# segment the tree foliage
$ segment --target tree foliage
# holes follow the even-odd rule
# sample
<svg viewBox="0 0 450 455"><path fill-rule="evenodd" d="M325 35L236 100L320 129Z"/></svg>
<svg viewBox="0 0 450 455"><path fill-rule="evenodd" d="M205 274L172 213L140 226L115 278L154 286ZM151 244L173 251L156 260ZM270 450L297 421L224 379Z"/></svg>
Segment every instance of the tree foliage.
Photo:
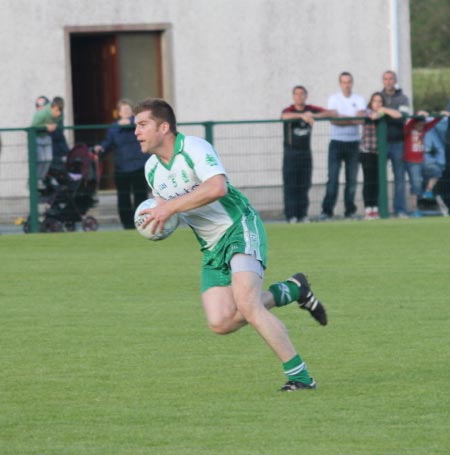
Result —
<svg viewBox="0 0 450 455"><path fill-rule="evenodd" d="M429 68L450 67L450 0L410 0L411 28L412 63L414 68Z"/></svg>

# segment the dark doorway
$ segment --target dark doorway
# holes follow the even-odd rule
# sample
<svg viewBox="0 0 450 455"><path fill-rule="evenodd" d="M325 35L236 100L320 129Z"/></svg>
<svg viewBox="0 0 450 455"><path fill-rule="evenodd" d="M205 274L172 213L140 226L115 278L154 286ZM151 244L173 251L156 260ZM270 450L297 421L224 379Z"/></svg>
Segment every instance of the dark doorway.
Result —
<svg viewBox="0 0 450 455"><path fill-rule="evenodd" d="M91 33L72 33L70 37L72 76L73 116L75 125L107 125L116 121L116 106L119 99L128 98L135 102L148 96L163 97L162 77L161 32L103 32ZM102 142L106 133L106 128L75 130L75 142L85 142L89 147ZM100 183L101 190L114 188L113 176L114 172L113 153L109 153L102 160L102 177Z"/></svg>
<svg viewBox="0 0 450 455"><path fill-rule="evenodd" d="M114 120L114 111L119 95L118 64L116 35L100 35L78 36L74 35L71 40L71 53L74 119L75 125L107 124ZM82 132L82 137L90 137L90 133Z"/></svg>

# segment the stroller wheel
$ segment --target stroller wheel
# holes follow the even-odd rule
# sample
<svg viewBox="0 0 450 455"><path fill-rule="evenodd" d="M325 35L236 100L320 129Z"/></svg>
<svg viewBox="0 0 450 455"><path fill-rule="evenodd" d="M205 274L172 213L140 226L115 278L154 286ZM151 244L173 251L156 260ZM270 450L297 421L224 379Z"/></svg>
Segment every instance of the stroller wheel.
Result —
<svg viewBox="0 0 450 455"><path fill-rule="evenodd" d="M52 217L46 217L42 223L41 227L41 231L44 232L50 233L55 232L62 232L64 229L63 223L57 219Z"/></svg>
<svg viewBox="0 0 450 455"><path fill-rule="evenodd" d="M86 216L82 221L82 229L85 231L97 231L98 229L98 224L97 220L94 217L90 216Z"/></svg>

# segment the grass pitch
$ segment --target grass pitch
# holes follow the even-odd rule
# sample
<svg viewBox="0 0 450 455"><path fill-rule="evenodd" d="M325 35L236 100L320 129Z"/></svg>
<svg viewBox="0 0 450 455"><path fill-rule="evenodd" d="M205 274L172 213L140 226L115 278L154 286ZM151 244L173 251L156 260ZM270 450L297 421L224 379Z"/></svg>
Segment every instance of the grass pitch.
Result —
<svg viewBox="0 0 450 455"><path fill-rule="evenodd" d="M166 241L151 243L131 231L0 236L0 344L0 454L5 455L37 454L42 455L163 455L268 454L351 455L448 454L450 449L449 411L450 401L449 293L450 219L433 219L330 223L303 225L268 225L269 257L266 285L300 270L306 271L318 296L327 304L330 326L321 328L308 314L292 305L275 311L284 322L320 388L283 395L275 390L285 382L278 360L249 327L225 337L208 332L198 296L200 255L192 233L182 228Z"/></svg>

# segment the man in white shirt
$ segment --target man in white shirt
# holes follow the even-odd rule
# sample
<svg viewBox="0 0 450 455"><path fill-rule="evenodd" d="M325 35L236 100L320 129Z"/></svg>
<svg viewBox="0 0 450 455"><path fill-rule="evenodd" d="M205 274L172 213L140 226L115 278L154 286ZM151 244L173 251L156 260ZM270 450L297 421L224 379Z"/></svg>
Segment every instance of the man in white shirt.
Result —
<svg viewBox="0 0 450 455"><path fill-rule="evenodd" d="M322 203L322 209L321 220L326 220L333 217L339 190L339 175L342 161L345 165L345 175L346 179L344 199L345 211L345 217L350 218L355 216L357 208L354 202L357 183L358 160L359 156L360 125L361 121L357 120L334 120L331 126L331 140L329 145L328 162L328 180L326 188L326 194ZM338 117L346 118L362 116L366 107L366 102L362 96L352 93L353 81L352 74L343 71L339 76L339 81L341 92L331 95L328 101L328 109L338 111Z"/></svg>

